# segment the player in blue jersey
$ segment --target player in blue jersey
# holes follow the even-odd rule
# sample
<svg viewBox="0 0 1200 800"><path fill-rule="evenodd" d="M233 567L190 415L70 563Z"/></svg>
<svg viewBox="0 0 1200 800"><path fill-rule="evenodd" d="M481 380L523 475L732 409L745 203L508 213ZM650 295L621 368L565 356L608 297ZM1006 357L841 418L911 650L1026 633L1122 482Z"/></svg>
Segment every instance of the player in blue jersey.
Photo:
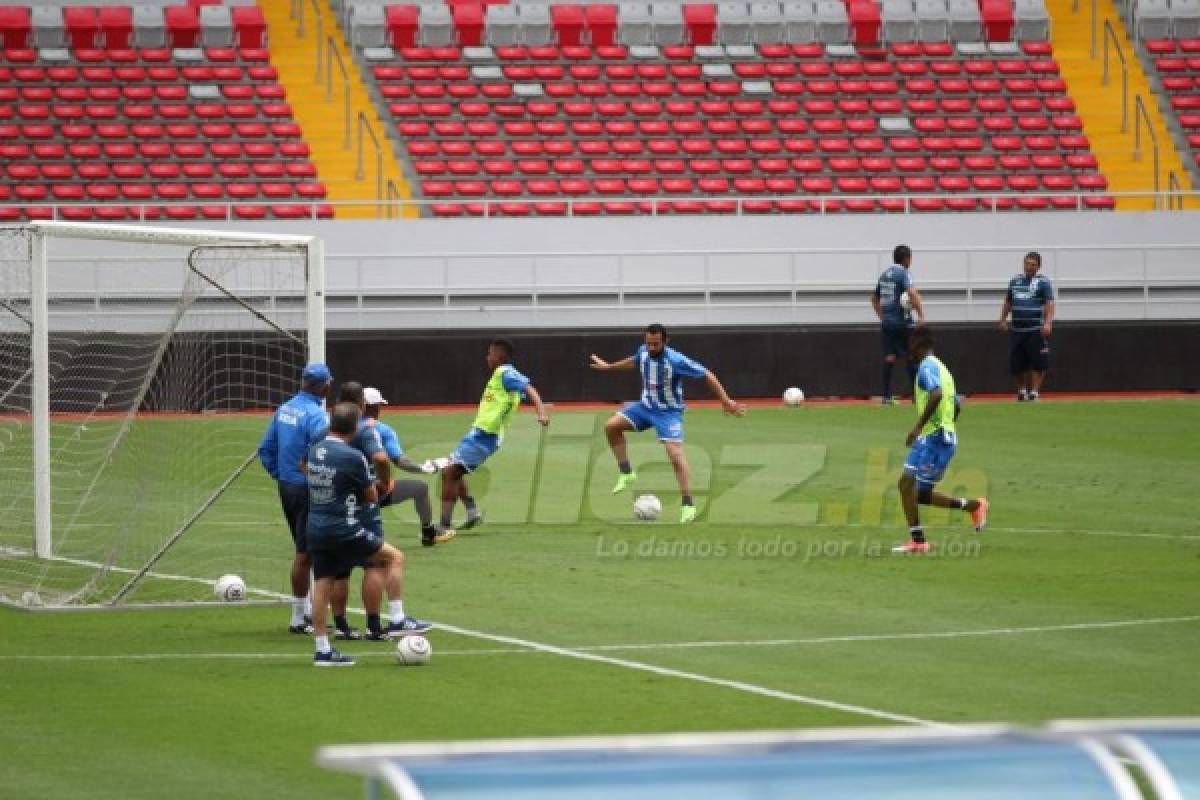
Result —
<svg viewBox="0 0 1200 800"><path fill-rule="evenodd" d="M1040 274L1042 259L1040 253L1033 251L1026 254L1023 261L1023 271L1010 280L998 324L1001 330L1010 330L1010 370L1016 385L1018 402L1037 402L1040 396L1040 389L1050 362L1050 348L1049 341L1056 309L1054 290L1049 279Z"/></svg>
<svg viewBox="0 0 1200 800"><path fill-rule="evenodd" d="M910 271L912 256L911 249L905 245L898 245L893 252L893 264L882 273L871 296L871 305L881 324L881 337L884 355L882 370L882 402L890 405L893 401L891 394L891 379L893 367L898 363L908 369L910 382L916 373L908 360L909 337L913 328L924 323L924 310L920 295L913 283ZM910 311L916 311L915 321Z"/></svg>
<svg viewBox="0 0 1200 800"><path fill-rule="evenodd" d="M366 387L363 391L363 413L364 423L373 426L379 437L382 446L392 466L408 473L430 475L437 473L437 467L429 460L419 465L407 456L394 429L380 420L381 408L388 403L379 390L373 387ZM427 484L421 480L395 480L390 491L380 499L380 506L385 507L412 500L421 525L421 542L425 547L450 541L457 533L449 528L440 529L433 524L432 511Z"/></svg>
<svg viewBox="0 0 1200 800"><path fill-rule="evenodd" d="M364 526L383 536L382 508L409 499L424 500L424 512L417 502L421 523L421 539L430 545L450 540L456 533L452 530L439 530L433 525L427 485L421 481L396 481L391 476L392 458L384 443L383 430L376 420L366 414L368 393L361 383L348 380L339 388L338 402L354 403L363 414L358 429L350 443L366 457L375 482L379 499L377 503L362 509ZM382 627L380 616L384 587L382 571L363 563L362 599L367 618L367 639L376 641L388 638ZM348 603L349 573L338 577L331 600L338 639L359 639L363 636L349 625L345 615ZM408 471L429 474L436 472L432 464L422 467L405 459L396 465L408 465ZM388 429L394 441L396 435Z"/></svg>
<svg viewBox="0 0 1200 800"><path fill-rule="evenodd" d="M625 432L654 428L668 455L680 488L682 499L680 523L693 522L697 513L690 489L690 469L683 447L684 379L703 379L720 401L725 413L738 417L745 416L746 408L729 397L716 375L697 362L667 346L669 339L665 328L656 322L644 330L644 342L632 356L610 363L595 354L591 355L591 368L600 371L639 370L643 386L640 400L632 403L613 415L605 424L605 433L619 468L619 476L612 493L617 493L631 487L637 478L628 459Z"/></svg>
<svg viewBox="0 0 1200 800"><path fill-rule="evenodd" d="M911 449L898 485L910 535L909 541L893 548L894 553L927 553L929 549L919 518L918 506L922 504L962 510L971 515L976 532L982 532L986 524L989 503L984 497L971 500L947 496L933 490L957 450L956 422L960 412L960 404L953 376L933 352L934 336L928 328L922 326L915 329L910 339L910 358L918 367L913 389L918 420L906 437L906 443Z"/></svg>
<svg viewBox="0 0 1200 800"><path fill-rule="evenodd" d="M307 635L313 631L306 618L311 618L308 602L311 563L306 547L306 522L309 498L307 482L301 466L309 447L323 436L328 424L324 404L332 382L332 374L326 365L312 362L302 371L300 392L283 404L275 413L258 447L258 458L268 473L277 483L278 492L294 545L294 555L290 575L293 596L289 632Z"/></svg>
<svg viewBox="0 0 1200 800"><path fill-rule="evenodd" d="M390 464L377 431L360 417L358 428L348 443L366 457L371 476L375 483L376 493L381 498L387 494L391 483ZM336 576L330 598L330 602L333 612L336 638L340 640L356 640L362 638L362 633L350 626L346 617L348 601L350 569L343 574ZM368 618L369 638L384 639L378 614L382 591L381 579L370 580L364 573L364 605L368 605L366 601L368 584L379 584L379 591L375 593L374 617L369 616L372 609L368 606ZM365 527L383 538L382 521L378 502L360 507L360 517ZM348 381L341 385L337 398L338 403L352 403L362 410L363 404L363 386L360 382ZM371 572L363 563L366 573Z"/></svg>
<svg viewBox="0 0 1200 800"><path fill-rule="evenodd" d="M335 580L360 563L368 563L384 570L392 622L387 631L400 635L426 632L433 626L405 615L403 601L404 556L399 550L384 542L381 535L370 527L370 508L378 503L377 487L365 456L350 444L360 429L361 411L354 403L339 403L334 407L327 436L309 448L306 463L310 500L307 534L315 581L313 607L315 645L314 666L353 666L353 660L332 649L327 635L326 616Z"/></svg>

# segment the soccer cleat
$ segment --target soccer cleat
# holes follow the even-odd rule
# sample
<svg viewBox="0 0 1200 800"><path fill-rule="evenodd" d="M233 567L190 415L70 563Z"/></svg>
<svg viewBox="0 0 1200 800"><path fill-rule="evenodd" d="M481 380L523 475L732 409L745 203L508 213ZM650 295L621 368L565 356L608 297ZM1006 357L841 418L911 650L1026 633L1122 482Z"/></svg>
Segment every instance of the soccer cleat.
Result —
<svg viewBox="0 0 1200 800"><path fill-rule="evenodd" d="M881 396L881 405L895 405L895 398L891 396Z"/></svg>
<svg viewBox="0 0 1200 800"><path fill-rule="evenodd" d="M1029 402L1039 402L1040 397L1039 392L1035 391L1031 391L1028 393L1027 400Z"/></svg>
<svg viewBox="0 0 1200 800"><path fill-rule="evenodd" d="M983 532L986 526L989 507L989 502L986 497L981 497L976 499L979 504L977 509L970 514L974 525L975 532Z"/></svg>
<svg viewBox="0 0 1200 800"><path fill-rule="evenodd" d="M891 552L895 554L924 554L929 552L929 542L919 542L911 540L903 544L892 547Z"/></svg>
<svg viewBox="0 0 1200 800"><path fill-rule="evenodd" d="M686 524L695 520L697 515L697 508L693 505L682 505L680 513L680 524Z"/></svg>
<svg viewBox="0 0 1200 800"><path fill-rule="evenodd" d="M363 635L363 639L366 641L390 641L390 638L385 630L370 630Z"/></svg>
<svg viewBox="0 0 1200 800"><path fill-rule="evenodd" d="M459 528L463 530L469 530L483 524L483 512L476 510L474 513L468 512L466 520Z"/></svg>
<svg viewBox="0 0 1200 800"><path fill-rule="evenodd" d="M1025 402L1029 399L1026 390L1019 390L1016 397L1017 402Z"/></svg>
<svg viewBox="0 0 1200 800"><path fill-rule="evenodd" d="M313 635L314 629L310 622L306 621L298 624L289 625L288 632L292 634L307 635Z"/></svg>
<svg viewBox="0 0 1200 800"><path fill-rule="evenodd" d="M386 628L386 634L388 638L395 639L402 638L409 635L422 634L430 630L434 627L432 623L418 620L410 616L406 616L398 621L394 621Z"/></svg>
<svg viewBox="0 0 1200 800"><path fill-rule="evenodd" d="M316 667L334 667L353 666L356 662L350 657L342 654L334 648L326 653L318 652L314 653L313 664Z"/></svg>
<svg viewBox="0 0 1200 800"><path fill-rule="evenodd" d="M355 641L360 640L364 637L363 636L362 632L352 627L343 629L339 627L335 632L335 640Z"/></svg>
<svg viewBox="0 0 1200 800"><path fill-rule="evenodd" d="M454 538L457 534L456 530L452 528L444 528L440 529L435 529L430 533L423 532L421 542L423 546L429 547L447 542Z"/></svg>
<svg viewBox="0 0 1200 800"><path fill-rule="evenodd" d="M628 473L619 473L616 484L612 490L611 494L617 494L632 487L637 478L636 472L630 472Z"/></svg>

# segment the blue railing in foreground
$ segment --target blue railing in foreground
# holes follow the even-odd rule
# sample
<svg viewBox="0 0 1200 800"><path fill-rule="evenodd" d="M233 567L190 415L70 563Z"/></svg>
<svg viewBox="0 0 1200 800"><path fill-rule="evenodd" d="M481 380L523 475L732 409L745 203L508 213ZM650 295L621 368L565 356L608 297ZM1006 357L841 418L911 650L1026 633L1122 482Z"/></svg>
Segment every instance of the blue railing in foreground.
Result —
<svg viewBox="0 0 1200 800"><path fill-rule="evenodd" d="M380 797L384 788L403 800L474 798L481 800L591 800L791 798L795 797L912 800L963 798L994 800L1029 800L1033 798L1142 800L1145 796L1135 776L1161 800L1200 798L1200 720L1058 723L1037 731L999 726L959 726L567 738L327 747L318 750L317 761L323 766L364 776L369 797Z"/></svg>

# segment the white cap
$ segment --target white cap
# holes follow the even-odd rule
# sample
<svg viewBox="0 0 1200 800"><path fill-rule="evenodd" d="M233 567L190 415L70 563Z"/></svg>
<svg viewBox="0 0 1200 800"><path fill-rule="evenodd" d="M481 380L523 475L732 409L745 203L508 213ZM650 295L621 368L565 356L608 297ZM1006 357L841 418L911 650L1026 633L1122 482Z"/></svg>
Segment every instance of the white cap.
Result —
<svg viewBox="0 0 1200 800"><path fill-rule="evenodd" d="M378 389L373 387L366 387L364 390L364 401L366 405L386 405L387 403Z"/></svg>

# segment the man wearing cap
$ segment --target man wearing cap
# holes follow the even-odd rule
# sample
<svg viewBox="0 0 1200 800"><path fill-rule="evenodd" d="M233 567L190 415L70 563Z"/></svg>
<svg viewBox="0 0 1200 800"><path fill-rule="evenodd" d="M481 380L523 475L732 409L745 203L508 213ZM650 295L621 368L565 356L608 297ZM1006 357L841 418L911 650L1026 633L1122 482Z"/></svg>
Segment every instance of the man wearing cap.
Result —
<svg viewBox="0 0 1200 800"><path fill-rule="evenodd" d="M382 407L388 403L377 388L367 386L364 390L364 421L373 426L391 463L399 469L413 474L433 474L438 470L431 461L418 465L407 456L394 430L379 419ZM436 529L433 524L427 483L415 480L395 481L391 491L379 501L381 506L388 506L412 499L422 527L422 545L429 546L446 542L455 536L455 530L448 528Z"/></svg>
<svg viewBox="0 0 1200 800"><path fill-rule="evenodd" d="M258 458L268 473L277 483L280 500L292 537L295 549L290 576L293 597L289 633L312 634L312 627L306 619L306 607L310 585L311 560L307 550L306 528L309 500L307 480L301 466L311 446L322 439L329 424L324 402L332 384L332 375L326 364L313 362L303 369L301 390L276 411L258 447Z"/></svg>

